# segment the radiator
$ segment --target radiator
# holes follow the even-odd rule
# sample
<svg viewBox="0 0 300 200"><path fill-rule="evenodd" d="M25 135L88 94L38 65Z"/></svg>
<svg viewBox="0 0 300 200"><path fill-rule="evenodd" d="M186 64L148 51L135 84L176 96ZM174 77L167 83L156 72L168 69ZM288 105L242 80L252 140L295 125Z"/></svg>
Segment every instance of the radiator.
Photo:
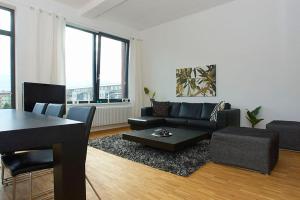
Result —
<svg viewBox="0 0 300 200"><path fill-rule="evenodd" d="M102 107L97 107L94 117L92 127L97 127L109 125L119 124L123 123L127 123L129 117L131 116L132 108L130 105L123 105L121 106L109 106L111 107L106 106Z"/></svg>

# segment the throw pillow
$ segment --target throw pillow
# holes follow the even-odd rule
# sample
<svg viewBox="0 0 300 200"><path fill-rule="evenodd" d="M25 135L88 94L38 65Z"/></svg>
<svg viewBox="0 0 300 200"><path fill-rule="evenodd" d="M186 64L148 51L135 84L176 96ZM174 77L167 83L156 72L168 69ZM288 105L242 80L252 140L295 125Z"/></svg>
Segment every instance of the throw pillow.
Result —
<svg viewBox="0 0 300 200"><path fill-rule="evenodd" d="M211 114L210 121L215 122L217 122L217 115L219 111L223 111L225 107L225 101L222 101L218 103L213 110Z"/></svg>
<svg viewBox="0 0 300 200"><path fill-rule="evenodd" d="M153 101L153 116L158 117L167 117L169 113L169 102L161 102Z"/></svg>

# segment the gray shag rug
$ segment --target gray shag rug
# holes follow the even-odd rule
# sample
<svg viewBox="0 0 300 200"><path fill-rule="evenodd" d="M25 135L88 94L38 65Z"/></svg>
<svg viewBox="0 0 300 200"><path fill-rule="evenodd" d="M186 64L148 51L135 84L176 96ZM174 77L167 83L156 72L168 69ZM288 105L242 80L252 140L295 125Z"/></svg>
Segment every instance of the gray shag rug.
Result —
<svg viewBox="0 0 300 200"><path fill-rule="evenodd" d="M205 140L201 141L194 145L186 148L182 150L175 152L169 152L148 147L141 144L125 140L122 139L122 135L116 135L112 136L109 136L88 141L90 146L112 154L140 163L168 172L181 176L188 176L194 172L210 160L209 153L209 140Z"/></svg>

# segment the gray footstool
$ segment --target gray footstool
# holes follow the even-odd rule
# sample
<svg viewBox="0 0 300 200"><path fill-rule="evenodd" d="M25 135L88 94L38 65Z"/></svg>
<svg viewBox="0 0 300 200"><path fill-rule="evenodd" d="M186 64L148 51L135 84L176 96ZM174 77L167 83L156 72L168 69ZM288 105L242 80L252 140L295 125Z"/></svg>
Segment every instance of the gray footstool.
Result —
<svg viewBox="0 0 300 200"><path fill-rule="evenodd" d="M293 150L300 151L300 122L288 121L273 121L266 125L266 126L268 130L271 130L277 132L279 135L279 146L280 148Z"/></svg>
<svg viewBox="0 0 300 200"><path fill-rule="evenodd" d="M279 147L278 146L279 141L278 134L275 132L263 129L245 128L229 127L213 133L210 146L210 152L212 161L217 163L226 164L232 165L258 171L262 173L269 174L275 166L278 160Z"/></svg>

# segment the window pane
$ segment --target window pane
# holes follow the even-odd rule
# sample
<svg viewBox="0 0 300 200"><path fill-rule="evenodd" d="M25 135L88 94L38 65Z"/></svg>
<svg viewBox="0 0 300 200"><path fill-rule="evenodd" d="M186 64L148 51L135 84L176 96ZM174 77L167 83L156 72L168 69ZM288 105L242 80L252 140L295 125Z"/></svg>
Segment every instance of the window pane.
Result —
<svg viewBox="0 0 300 200"><path fill-rule="evenodd" d="M1 35L0 36L0 108L11 108L11 39L9 36Z"/></svg>
<svg viewBox="0 0 300 200"><path fill-rule="evenodd" d="M93 101L93 58L94 40L93 35L94 34L68 27L66 29L66 77L67 97L67 101Z"/></svg>
<svg viewBox="0 0 300 200"><path fill-rule="evenodd" d="M99 99L105 99L107 98L112 99L116 99L125 98L124 93L125 91L124 86L125 82L124 78L125 70L125 46L124 42L101 36L101 46L100 69L100 78Z"/></svg>
<svg viewBox="0 0 300 200"><path fill-rule="evenodd" d="M6 10L0 9L0 29L7 31L11 31L11 12Z"/></svg>

